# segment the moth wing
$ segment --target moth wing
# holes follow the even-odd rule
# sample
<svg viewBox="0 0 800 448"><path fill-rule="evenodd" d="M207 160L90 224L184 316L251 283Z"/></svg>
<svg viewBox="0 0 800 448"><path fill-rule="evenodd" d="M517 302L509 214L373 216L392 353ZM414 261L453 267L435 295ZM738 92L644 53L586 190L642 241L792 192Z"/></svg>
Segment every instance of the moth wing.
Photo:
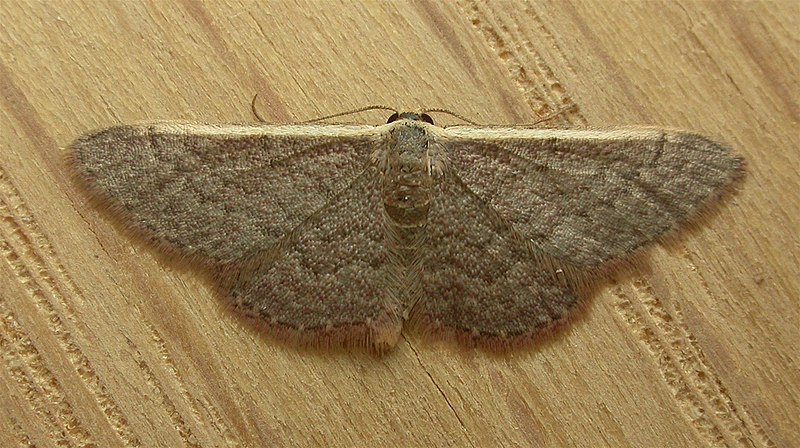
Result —
<svg viewBox="0 0 800 448"><path fill-rule="evenodd" d="M274 257L246 270L223 273L223 282L239 308L263 319L279 331L289 336L317 344L334 343L365 345L378 352L386 351L396 345L402 326L400 305L387 294L385 286L387 254L384 243L383 204L377 167L371 166L364 171L340 194L333 197L323 209L309 218L282 241Z"/></svg>
<svg viewBox="0 0 800 448"><path fill-rule="evenodd" d="M72 162L89 190L99 196L129 224L156 242L181 255L199 258L218 265L251 257L269 248L321 208L361 172L380 135L370 126L256 125L210 125L183 123L155 123L131 126L118 126L90 133L76 140L71 147Z"/></svg>
<svg viewBox="0 0 800 448"><path fill-rule="evenodd" d="M512 225L513 229L544 254L577 267L592 267L624 256L674 228L719 194L741 174L744 162L722 145L698 135L653 129L624 129L609 131L579 130L477 128L459 126L448 128L438 137L435 145L448 169L457 174L477 197Z"/></svg>
<svg viewBox="0 0 800 448"><path fill-rule="evenodd" d="M428 250L421 273L422 297L415 305L411 315L418 325L426 329L452 331L463 338L501 346L525 339L550 328L565 319L578 302L577 296L562 273L548 265L546 259L538 258L514 236L508 223L485 205L455 174L445 172L444 177L437 185L428 217L427 232Z"/></svg>

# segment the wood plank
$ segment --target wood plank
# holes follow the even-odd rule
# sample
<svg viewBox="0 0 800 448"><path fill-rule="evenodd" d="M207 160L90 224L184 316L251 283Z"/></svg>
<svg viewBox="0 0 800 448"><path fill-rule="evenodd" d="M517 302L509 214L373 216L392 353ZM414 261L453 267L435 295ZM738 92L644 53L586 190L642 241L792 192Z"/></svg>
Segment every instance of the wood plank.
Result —
<svg viewBox="0 0 800 448"><path fill-rule="evenodd" d="M183 2L0 3L0 301L1 439L7 444L129 446L399 445L404 446L787 446L800 437L800 380L793 348L800 339L800 241L797 148L800 6L795 2L501 2L476 0L387 2ZM702 224L651 251L648 263L615 276L572 325L541 345L499 356L407 333L393 354L380 359L358 352L299 349L263 334L217 300L207 279L124 233L75 188L61 150L83 131L106 125L156 119L253 122L249 102L256 92L261 115L277 122L291 122L378 103L405 109L443 107L485 123L526 123L566 106L578 106L547 125L602 127L641 124L689 129L725 140L748 159L748 176L738 193ZM364 123L384 123L383 113L367 113L346 119Z"/></svg>

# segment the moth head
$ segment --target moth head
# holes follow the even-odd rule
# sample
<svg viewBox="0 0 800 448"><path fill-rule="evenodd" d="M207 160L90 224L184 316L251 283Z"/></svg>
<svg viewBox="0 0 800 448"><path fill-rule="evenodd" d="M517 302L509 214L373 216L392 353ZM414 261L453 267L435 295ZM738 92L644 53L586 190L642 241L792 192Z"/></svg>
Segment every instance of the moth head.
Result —
<svg viewBox="0 0 800 448"><path fill-rule="evenodd" d="M391 123L398 120L403 120L420 121L431 124L434 124L433 120L428 114L424 113L419 114L411 112L403 112L399 113L395 112L388 118L387 123Z"/></svg>
<svg viewBox="0 0 800 448"><path fill-rule="evenodd" d="M391 125L387 129L383 154L383 160L380 164L386 172L400 172L405 173L418 172L427 170L428 158L428 150L431 137L428 126L433 124L431 118L425 114L404 112L394 114L386 121Z"/></svg>

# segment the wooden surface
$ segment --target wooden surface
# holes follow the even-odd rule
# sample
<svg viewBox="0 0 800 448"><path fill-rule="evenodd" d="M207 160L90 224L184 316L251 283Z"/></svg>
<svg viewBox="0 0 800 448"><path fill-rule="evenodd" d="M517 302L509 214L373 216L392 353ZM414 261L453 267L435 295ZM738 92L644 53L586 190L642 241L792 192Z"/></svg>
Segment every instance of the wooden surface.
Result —
<svg viewBox="0 0 800 448"><path fill-rule="evenodd" d="M474 0L454 2L193 2L22 2L0 1L0 420L0 446L359 446L370 442L386 446L796 446L800 437L800 372L798 368L800 265L798 162L800 11L797 2L597 2L508 3ZM648 264L621 275L592 299L584 316L547 344L497 356L407 334L395 352L382 359L359 353L301 350L258 333L213 297L208 281L121 232L73 186L62 151L77 135L95 127L152 119L186 119L212 122L253 121L248 101L257 92L261 114L276 122L297 121L379 102L401 108L444 107L486 123L525 123L566 105L579 106L554 124L597 127L638 124L685 128L722 139L747 158L749 174L738 195L725 202L713 218L675 243L653 247ZM382 112L351 117L354 122L383 123Z"/></svg>

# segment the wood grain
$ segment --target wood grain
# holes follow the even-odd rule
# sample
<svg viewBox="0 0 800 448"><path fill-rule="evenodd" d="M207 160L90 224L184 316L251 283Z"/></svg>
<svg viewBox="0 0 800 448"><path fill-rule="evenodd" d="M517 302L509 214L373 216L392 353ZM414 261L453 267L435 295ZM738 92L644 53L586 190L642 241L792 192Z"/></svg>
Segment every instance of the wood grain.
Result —
<svg viewBox="0 0 800 448"><path fill-rule="evenodd" d="M796 346L800 338L800 190L798 184L800 8L796 2L556 2L528 3L463 0L455 2L208 2L0 2L0 358L0 446L354 446L359 445L440 446L790 446L800 438L800 382ZM648 264L620 274L589 303L586 314L548 343L501 357L407 334L393 354L383 359L360 353L299 349L263 335L215 299L208 281L119 230L76 189L63 159L63 148L78 135L94 127L156 119L180 119L219 122L252 122L249 101L257 92L261 114L277 122L302 120L378 102L401 108L444 107L486 123L525 123L565 106L578 105L551 124L600 127L637 124L688 129L725 140L748 159L748 178L716 215L678 241L652 249ZM382 113L365 113L352 121L383 123Z"/></svg>

